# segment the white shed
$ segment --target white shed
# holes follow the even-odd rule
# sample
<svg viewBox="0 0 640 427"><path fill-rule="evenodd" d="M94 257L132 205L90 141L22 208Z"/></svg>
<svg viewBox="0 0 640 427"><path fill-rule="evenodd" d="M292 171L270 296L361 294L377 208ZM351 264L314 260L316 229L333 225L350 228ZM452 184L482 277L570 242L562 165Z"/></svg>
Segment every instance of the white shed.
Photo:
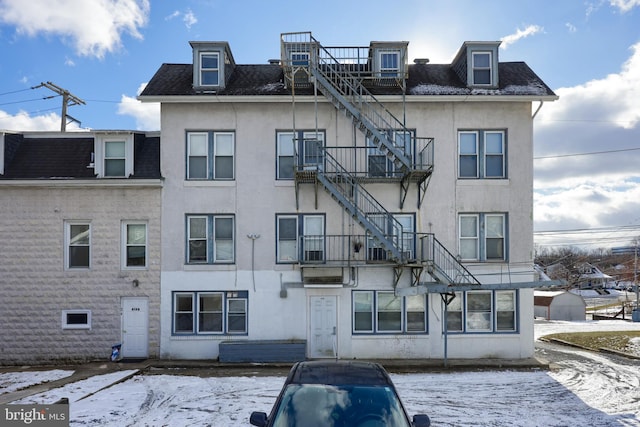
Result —
<svg viewBox="0 0 640 427"><path fill-rule="evenodd" d="M534 316L543 318L547 320L554 320L577 321L586 320L586 304L582 296L565 291L534 291Z"/></svg>

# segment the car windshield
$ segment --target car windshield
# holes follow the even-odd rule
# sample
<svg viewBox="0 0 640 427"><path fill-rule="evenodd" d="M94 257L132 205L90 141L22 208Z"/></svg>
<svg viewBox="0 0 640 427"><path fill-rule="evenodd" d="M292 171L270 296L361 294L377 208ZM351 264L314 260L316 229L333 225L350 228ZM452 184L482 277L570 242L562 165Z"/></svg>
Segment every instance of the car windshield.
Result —
<svg viewBox="0 0 640 427"><path fill-rule="evenodd" d="M406 427L410 426L398 399L392 388L384 386L337 386L317 384L291 384L286 387L283 397L274 417L273 422L273 427Z"/></svg>

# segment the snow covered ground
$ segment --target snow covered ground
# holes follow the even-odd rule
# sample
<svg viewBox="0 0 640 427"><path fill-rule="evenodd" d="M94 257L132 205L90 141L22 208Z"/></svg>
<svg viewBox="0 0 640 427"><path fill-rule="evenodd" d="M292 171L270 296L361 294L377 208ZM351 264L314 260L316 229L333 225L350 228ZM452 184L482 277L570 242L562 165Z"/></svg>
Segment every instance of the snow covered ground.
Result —
<svg viewBox="0 0 640 427"><path fill-rule="evenodd" d="M391 374L409 414L426 413L431 417L433 426L640 426L640 361L538 342L540 357L550 356L557 368L551 371L500 371ZM20 404L51 403L63 397L70 398L71 426L247 426L251 410L269 411L284 381L284 376L265 376L203 377L183 375L137 375L121 383L105 388L119 379L131 375L131 371L120 372L97 376L15 402ZM591 330L640 330L640 323L616 321L555 322L536 321L536 338L550 333ZM30 385L71 375L72 371L53 370L42 372L0 373L0 394Z"/></svg>

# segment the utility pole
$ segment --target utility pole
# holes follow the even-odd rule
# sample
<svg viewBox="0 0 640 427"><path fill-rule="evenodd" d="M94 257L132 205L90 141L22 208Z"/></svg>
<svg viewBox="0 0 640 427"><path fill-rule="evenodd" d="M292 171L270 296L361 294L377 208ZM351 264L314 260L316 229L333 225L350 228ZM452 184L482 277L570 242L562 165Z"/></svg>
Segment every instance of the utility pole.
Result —
<svg viewBox="0 0 640 427"><path fill-rule="evenodd" d="M65 132L68 118L75 122L80 123L78 120L67 114L67 110L69 106L78 105L85 105L85 102L81 99L72 94L67 90L60 87L50 82L44 82L33 88L45 87L62 96L63 102L62 101L61 120L61 132Z"/></svg>

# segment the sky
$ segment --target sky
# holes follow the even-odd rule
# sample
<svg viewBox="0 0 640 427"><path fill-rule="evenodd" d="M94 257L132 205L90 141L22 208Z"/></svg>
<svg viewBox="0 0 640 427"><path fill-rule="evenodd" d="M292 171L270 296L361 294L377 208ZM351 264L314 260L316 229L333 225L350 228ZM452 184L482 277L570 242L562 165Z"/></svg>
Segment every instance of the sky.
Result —
<svg viewBox="0 0 640 427"><path fill-rule="evenodd" d="M0 0L0 130L60 130L62 97L41 83L51 82L84 102L70 107L68 113L74 120L66 128L101 129L159 130L159 105L138 102L136 97L162 63L191 63L190 41L228 41L237 64L261 64L279 56L279 35L284 32L311 31L316 39L326 46L368 46L370 41L409 41L409 58L429 58L431 63L450 63L464 41L502 40L499 61L525 61L560 97L558 101L542 105L534 120L534 226L536 250L553 249L571 245L584 250L634 245L640 236L640 0L482 0L401 0L392 5L386 0L305 2L286 0L247 0L243 2L207 0Z"/></svg>
<svg viewBox="0 0 640 427"><path fill-rule="evenodd" d="M640 378L636 364L608 359L596 352L589 352L568 347L558 350L571 356L556 362L553 370L534 370L460 371L401 374L391 372L391 377L409 415L424 413L430 416L433 426L545 426L637 426L640 421L640 390L637 385ZM15 404L25 405L25 411L37 404L49 404L65 397L70 400L70 426L136 426L140 425L203 426L245 426L252 411L269 412L284 382L284 376L265 376L259 374L260 368L255 369L256 375L209 377L194 376L176 370L157 375L137 375L126 379L137 372L122 365L123 370L99 375L44 392L12 401L8 408ZM536 321L535 338L555 333L638 330L640 325L619 320L577 322ZM5 369L0 375L0 395L44 382L52 381L72 375L72 370L59 369L9 372ZM632 348L640 352L640 339L632 339Z"/></svg>

